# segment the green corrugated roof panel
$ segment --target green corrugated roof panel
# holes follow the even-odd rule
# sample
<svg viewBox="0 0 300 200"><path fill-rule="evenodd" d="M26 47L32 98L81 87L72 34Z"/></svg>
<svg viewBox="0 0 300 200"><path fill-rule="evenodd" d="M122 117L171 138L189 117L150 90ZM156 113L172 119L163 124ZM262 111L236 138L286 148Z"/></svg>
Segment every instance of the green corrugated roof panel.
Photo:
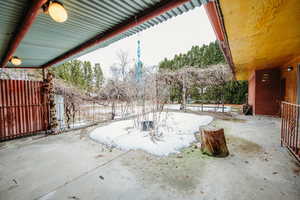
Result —
<svg viewBox="0 0 300 200"><path fill-rule="evenodd" d="M27 0L12 1L14 2L7 0L2 0L0 3L0 57L1 59L7 47L7 45L12 35L15 30L15 28L21 19L24 13L24 5L26 5Z"/></svg>
<svg viewBox="0 0 300 200"><path fill-rule="evenodd" d="M44 14L39 15L29 31L19 46L15 54L23 59L22 66L40 66L88 40L93 37L106 31L120 23L130 18L134 18L137 14L159 2L159 0L104 0L100 1L94 0L64 0L63 3L68 12L69 17L67 21L63 23L56 23L48 16ZM0 2L0 49L2 55L12 32L18 23L26 7L27 0L5 0ZM201 5L201 0L192 0L184 4L125 32L98 45L96 45L66 60L69 60L106 46L121 39L132 35L140 31L144 30L194 8Z"/></svg>

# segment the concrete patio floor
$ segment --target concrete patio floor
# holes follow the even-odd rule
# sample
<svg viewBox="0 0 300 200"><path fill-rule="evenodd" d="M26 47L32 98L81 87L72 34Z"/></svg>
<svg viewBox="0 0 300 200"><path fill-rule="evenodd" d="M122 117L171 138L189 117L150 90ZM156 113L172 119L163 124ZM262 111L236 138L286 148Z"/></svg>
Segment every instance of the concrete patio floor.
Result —
<svg viewBox="0 0 300 200"><path fill-rule="evenodd" d="M70 132L55 136L43 137L39 136L0 143L0 200L23 199L57 200L70 199L80 200L101 199L140 199L184 199L227 200L236 199L241 200L245 199L300 200L300 167L284 148L280 147L280 120L275 118L238 116L240 119L217 119L213 122L216 126L225 128L225 132L228 145L231 155L226 158L213 158L202 155L199 150L192 147L183 150L182 156L173 155L166 157L156 157L141 151L133 151L123 152L116 149L109 149L91 140L87 135L94 127Z"/></svg>

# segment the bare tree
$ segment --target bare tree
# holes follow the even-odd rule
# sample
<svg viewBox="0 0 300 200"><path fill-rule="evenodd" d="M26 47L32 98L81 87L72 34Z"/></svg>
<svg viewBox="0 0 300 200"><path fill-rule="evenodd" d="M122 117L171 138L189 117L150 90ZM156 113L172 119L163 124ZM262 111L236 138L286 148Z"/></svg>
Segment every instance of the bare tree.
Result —
<svg viewBox="0 0 300 200"><path fill-rule="evenodd" d="M10 79L10 77L9 73L4 71L4 69L0 69L0 78L2 79L6 79L4 78Z"/></svg>
<svg viewBox="0 0 300 200"><path fill-rule="evenodd" d="M116 116L116 108L120 102L128 102L127 92L126 91L128 90L125 84L120 84L120 81L111 79L112 80L108 80L105 86L100 92L101 98L108 101L107 102L111 105L111 119L114 120Z"/></svg>
<svg viewBox="0 0 300 200"><path fill-rule="evenodd" d="M214 65L204 69L191 67L187 66L175 71L165 70L160 73L167 79L169 83L176 86L180 88L182 97L180 109L182 110L186 110L187 99L190 89L194 87L199 88L203 88L207 87L216 86L223 87L227 81L232 79L232 75L228 65ZM220 101L224 101L223 94L219 94Z"/></svg>
<svg viewBox="0 0 300 200"><path fill-rule="evenodd" d="M128 68L130 63L129 56L128 52L121 50L117 52L118 64L120 66L121 72L121 77L124 82L126 76L128 72Z"/></svg>
<svg viewBox="0 0 300 200"><path fill-rule="evenodd" d="M150 120L154 125L144 133L149 133L150 139L154 142L159 141L162 135L159 131L159 127L164 126L167 120L168 114L164 108L164 106L169 99L171 88L175 85L180 86L182 93L182 107L185 111L187 101L186 101L189 91L192 87L207 87L213 85L222 85L229 79L227 66L212 66L207 69L203 69L188 67L186 67L176 71L161 71L153 70L153 68L143 68L143 75L140 81L136 82L132 73L127 73L124 78L121 79L117 77L106 82L100 93L101 98L107 100L111 106L112 120L118 113L121 117L125 117L129 113L134 116L133 125L136 129L141 129L145 123L147 124Z"/></svg>

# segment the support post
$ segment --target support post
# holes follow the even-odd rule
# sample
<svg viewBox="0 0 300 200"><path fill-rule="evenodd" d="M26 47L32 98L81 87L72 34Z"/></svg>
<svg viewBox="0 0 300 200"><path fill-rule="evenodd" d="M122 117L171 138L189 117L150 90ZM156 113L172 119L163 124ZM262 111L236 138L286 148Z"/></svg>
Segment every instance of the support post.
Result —
<svg viewBox="0 0 300 200"><path fill-rule="evenodd" d="M58 121L57 123L55 100L54 90L53 79L53 74L50 72L48 72L45 79L44 78L45 85L45 89L46 103L49 109L48 108L49 112L48 118L49 122L48 126L48 130L50 133L51 134L55 134L57 133Z"/></svg>

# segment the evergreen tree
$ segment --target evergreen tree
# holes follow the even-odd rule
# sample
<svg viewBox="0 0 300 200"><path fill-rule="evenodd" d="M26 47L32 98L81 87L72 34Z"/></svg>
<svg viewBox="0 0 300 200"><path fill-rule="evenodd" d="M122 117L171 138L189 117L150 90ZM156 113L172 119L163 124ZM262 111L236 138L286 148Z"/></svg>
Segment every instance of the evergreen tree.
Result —
<svg viewBox="0 0 300 200"><path fill-rule="evenodd" d="M83 70L84 84L85 88L91 88L93 84L93 72L91 63L88 61L84 61L82 64Z"/></svg>
<svg viewBox="0 0 300 200"><path fill-rule="evenodd" d="M159 69L162 70L166 69L174 71L184 67L189 67L206 68L211 65L225 63L225 59L217 41L214 41L207 45L197 46L193 46L187 53L175 55L173 59L165 59L159 63ZM205 94L200 94L198 85L190 89L189 94L194 100L199 100L209 102L211 103L220 101L220 96L224 95L224 99L225 103L231 103L240 104L245 102L245 99L248 88L248 84L247 81L230 81L223 85L219 85L208 87L204 93ZM181 88L178 86L173 86L170 92L172 101L181 101Z"/></svg>
<svg viewBox="0 0 300 200"><path fill-rule="evenodd" d="M78 86L82 88L85 88L85 81L84 76L82 70L82 61L78 60L74 60L70 62L70 74L71 78L70 82L73 84Z"/></svg>
<svg viewBox="0 0 300 200"><path fill-rule="evenodd" d="M56 77L65 80L65 81L74 85L82 89L89 91L94 87L99 88L101 87L103 80L103 74L99 63L95 65L94 69L89 61L72 60L72 61L67 62L57 67L51 68Z"/></svg>
<svg viewBox="0 0 300 200"><path fill-rule="evenodd" d="M212 42L208 45L203 44L201 47L197 46L193 46L188 52L184 54L180 53L179 55L175 55L173 59L169 60L166 57L163 61L159 63L159 69L165 69L176 70L178 69L186 66L193 67L205 68L210 65L222 63L226 63L222 52L219 47L218 41L214 41L216 42Z"/></svg>
<svg viewBox="0 0 300 200"><path fill-rule="evenodd" d="M103 84L103 78L104 80L103 75L103 73L101 67L99 63L96 63L94 68L95 80L95 86L97 89L101 88L102 82Z"/></svg>

